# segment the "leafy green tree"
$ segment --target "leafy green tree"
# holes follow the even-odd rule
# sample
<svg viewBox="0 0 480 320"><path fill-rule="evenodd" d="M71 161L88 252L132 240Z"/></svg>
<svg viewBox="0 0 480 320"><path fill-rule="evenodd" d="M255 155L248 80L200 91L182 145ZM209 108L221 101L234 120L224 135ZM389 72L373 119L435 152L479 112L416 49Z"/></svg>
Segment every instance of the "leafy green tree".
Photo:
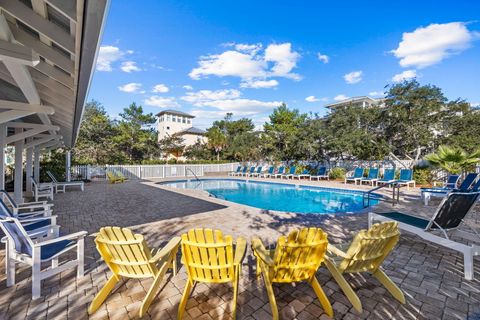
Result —
<svg viewBox="0 0 480 320"><path fill-rule="evenodd" d="M124 109L120 115L121 119L117 124L117 133L113 139L114 144L119 150L123 151L127 159L131 163L138 163L146 159L152 159L159 156L159 149L156 140L156 132L153 125L156 121L152 113L145 114L142 107L134 102Z"/></svg>
<svg viewBox="0 0 480 320"><path fill-rule="evenodd" d="M168 157L169 155L173 155L176 158L180 157L183 153L185 147L184 143L184 139L181 136L177 135L172 135L164 138L158 141L158 143L159 149L163 156Z"/></svg>
<svg viewBox="0 0 480 320"><path fill-rule="evenodd" d="M108 115L100 102L93 100L86 104L82 122L80 128L78 138L74 149L73 150L73 158L77 163L100 164L105 164L110 163L119 156L117 151L112 146L112 140L116 133L115 126L113 122Z"/></svg>
<svg viewBox="0 0 480 320"><path fill-rule="evenodd" d="M243 162L249 160L258 160L261 156L259 145L260 145L260 140L258 134L254 132L245 132L234 136L232 142L231 147L231 151L233 156L235 160L239 160Z"/></svg>
<svg viewBox="0 0 480 320"><path fill-rule="evenodd" d="M296 146L294 145L295 139L299 131L301 126L307 118L307 114L301 114L297 109L289 109L285 103L282 103L282 105L274 109L272 114L269 117L270 121L264 124L264 129L265 135L263 136L265 140L264 147L266 151L271 153L274 158L280 160L292 160L295 155L295 150Z"/></svg>
<svg viewBox="0 0 480 320"><path fill-rule="evenodd" d="M217 161L220 160L220 153L227 145L227 138L225 134L217 127L211 127L211 128L207 130L207 134L206 135L208 139L207 143L209 148L215 151L217 159Z"/></svg>
<svg viewBox="0 0 480 320"><path fill-rule="evenodd" d="M441 131L441 124L442 110L445 106L447 100L440 88L432 85L422 85L416 80L412 80L393 85L388 91L385 102L385 110L382 123L385 136L388 143L392 148L393 153L398 156L419 159L422 153L431 151L434 147L435 133Z"/></svg>
<svg viewBox="0 0 480 320"><path fill-rule="evenodd" d="M479 146L479 133L478 128L480 128L480 112L473 110L468 106L466 110L460 110L454 115L443 119L445 124L444 131L445 133L441 139L440 143L447 145L457 146L463 149L467 152L473 152L477 150Z"/></svg>
<svg viewBox="0 0 480 320"><path fill-rule="evenodd" d="M183 154L186 158L196 160L211 160L213 159L213 155L211 149L208 148L208 145L198 140L195 144L185 147Z"/></svg>
<svg viewBox="0 0 480 320"><path fill-rule="evenodd" d="M432 153L423 158L428 161L431 165L442 168L450 173L455 174L459 174L463 171L471 170L480 160L480 149L472 153L468 153L462 149L458 147L440 146L436 153Z"/></svg>

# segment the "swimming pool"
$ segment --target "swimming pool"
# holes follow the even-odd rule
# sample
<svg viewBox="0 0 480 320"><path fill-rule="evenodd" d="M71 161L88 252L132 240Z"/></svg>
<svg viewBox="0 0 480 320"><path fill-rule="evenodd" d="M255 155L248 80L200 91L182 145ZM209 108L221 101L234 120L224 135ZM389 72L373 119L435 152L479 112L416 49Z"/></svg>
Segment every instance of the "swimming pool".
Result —
<svg viewBox="0 0 480 320"><path fill-rule="evenodd" d="M344 213L355 212L364 209L363 202L363 191L338 189L310 186L254 181L249 181L233 179L201 179L199 180L182 180L163 182L158 183L173 188L203 190L218 198L262 209L300 213L317 214ZM378 204L378 200L370 200L370 205Z"/></svg>

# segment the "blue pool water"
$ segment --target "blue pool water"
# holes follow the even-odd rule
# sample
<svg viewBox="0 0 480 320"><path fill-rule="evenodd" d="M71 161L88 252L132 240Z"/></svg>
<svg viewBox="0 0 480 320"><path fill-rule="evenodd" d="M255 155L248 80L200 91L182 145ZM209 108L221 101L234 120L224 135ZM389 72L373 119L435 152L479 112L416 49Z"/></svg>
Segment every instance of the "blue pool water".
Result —
<svg viewBox="0 0 480 320"><path fill-rule="evenodd" d="M363 202L363 192L359 191L306 186L298 186L287 184L252 181L239 180L233 179L202 179L189 181L185 180L159 183L174 188L203 190L218 198L262 209L301 213L337 213L354 212L364 209ZM379 200L370 200L370 205L376 205Z"/></svg>

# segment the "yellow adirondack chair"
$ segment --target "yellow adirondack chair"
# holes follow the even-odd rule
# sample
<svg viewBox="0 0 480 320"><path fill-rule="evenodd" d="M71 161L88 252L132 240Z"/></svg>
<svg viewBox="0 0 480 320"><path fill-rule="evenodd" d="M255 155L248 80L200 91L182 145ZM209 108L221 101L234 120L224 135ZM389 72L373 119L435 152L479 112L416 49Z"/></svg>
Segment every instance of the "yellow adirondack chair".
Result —
<svg viewBox="0 0 480 320"><path fill-rule="evenodd" d="M115 176L117 180L117 181L122 182L126 182L124 181L128 180L123 174L123 173L119 171L115 171Z"/></svg>
<svg viewBox="0 0 480 320"><path fill-rule="evenodd" d="M160 249L153 255L146 243L143 236L139 234L134 234L130 229L115 227L105 227L100 229L95 240L96 246L98 251L113 274L104 286L97 294L90 305L88 311L91 315L99 308L122 277L129 278L154 278L153 283L144 299L139 312L141 318L146 312L157 293L158 289L165 274L169 268L173 268L173 274L176 275L176 255L181 241L179 237L175 237L170 240L167 245Z"/></svg>
<svg viewBox="0 0 480 320"><path fill-rule="evenodd" d="M375 224L368 230L362 230L356 235L351 243L338 246L328 245L328 255L325 260L325 264L356 310L362 312L361 302L356 294L343 276L344 273L350 273L369 272L382 283L389 292L398 300L402 303L405 303L405 298L403 293L398 287L384 272L381 268L382 263L398 242L400 234L398 229L397 222L386 222L379 224Z"/></svg>
<svg viewBox="0 0 480 320"><path fill-rule="evenodd" d="M303 281L307 281L312 287L325 311L329 317L333 317L333 309L328 299L315 276L316 272L324 260L328 242L327 234L319 228L305 228L291 232L287 237L283 236L279 237L275 250L267 250L260 239L256 238L252 238L252 249L257 259L257 276L262 274L270 301L273 318L275 320L279 318L277 306L272 285L272 283L289 283Z"/></svg>
<svg viewBox="0 0 480 320"><path fill-rule="evenodd" d="M234 291L232 310L232 318L235 319L236 315L236 305L238 290L238 283L241 270L241 266L246 250L246 240L241 237L237 238L235 252L232 236L228 235L224 236L221 231L209 229L193 229L182 235L181 249L182 247L182 261L186 268L188 278L182 298L178 310L177 319L182 319L187 301L194 285L197 281L209 283L219 283L232 282Z"/></svg>
<svg viewBox="0 0 480 320"><path fill-rule="evenodd" d="M121 182L115 175L114 173L110 171L106 171L106 175L109 182L110 183L115 184L113 183Z"/></svg>

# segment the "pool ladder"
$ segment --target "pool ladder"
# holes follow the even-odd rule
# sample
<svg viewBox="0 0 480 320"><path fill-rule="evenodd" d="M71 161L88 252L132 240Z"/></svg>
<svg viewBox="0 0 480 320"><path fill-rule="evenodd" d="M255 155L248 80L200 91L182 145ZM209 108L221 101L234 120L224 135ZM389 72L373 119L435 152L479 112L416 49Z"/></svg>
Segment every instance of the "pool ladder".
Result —
<svg viewBox="0 0 480 320"><path fill-rule="evenodd" d="M186 172L190 171L193 175L197 181L201 181L200 180L192 169L188 168L186 168Z"/></svg>
<svg viewBox="0 0 480 320"><path fill-rule="evenodd" d="M363 194L363 207L366 208L370 206L370 200L373 199L380 201L388 201L388 200L380 196L376 196L373 192L374 192L388 186L392 186L392 196L391 200L392 206L394 206L400 202L400 188L401 186L396 183L386 183L369 190ZM374 196L372 199L372 195Z"/></svg>

